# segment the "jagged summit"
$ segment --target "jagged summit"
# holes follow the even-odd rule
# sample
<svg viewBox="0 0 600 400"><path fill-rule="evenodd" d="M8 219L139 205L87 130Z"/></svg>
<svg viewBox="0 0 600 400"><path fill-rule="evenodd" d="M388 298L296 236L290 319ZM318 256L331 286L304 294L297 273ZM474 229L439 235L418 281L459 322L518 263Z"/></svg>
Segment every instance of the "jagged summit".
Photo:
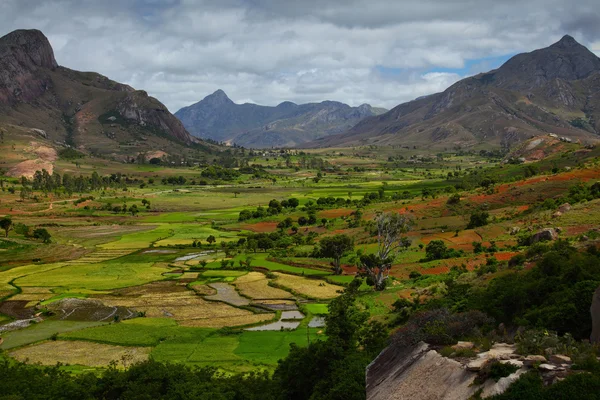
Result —
<svg viewBox="0 0 600 400"><path fill-rule="evenodd" d="M219 89L213 93L209 95L204 98L204 101L210 102L215 104L234 103L227 95L223 90Z"/></svg>
<svg viewBox="0 0 600 400"><path fill-rule="evenodd" d="M421 97L413 101L401 104L383 115L365 119L348 131L340 135L331 136L307 145L317 147L335 147L368 143L385 144L410 143L414 146L437 146L441 148L482 146L491 147L507 147L536 135L552 133L585 141L597 141L600 135L600 58L569 35L565 35L557 42L547 47L514 56L497 69L466 78L454 84L443 92Z"/></svg>
<svg viewBox="0 0 600 400"><path fill-rule="evenodd" d="M550 46L550 47L571 48L569 47L579 46L583 46L578 42L571 36L567 34L566 34L557 42Z"/></svg>
<svg viewBox="0 0 600 400"><path fill-rule="evenodd" d="M323 101L319 103L296 104L288 101L283 102L274 107L257 105L251 103L237 104L230 100L222 90L218 90L199 102L179 110L175 114L193 135L214 140L232 142L247 147L259 148L270 147L292 147L319 137L339 133L350 128L363 118L380 114L388 110L373 108L367 105L355 107L336 101Z"/></svg>
<svg viewBox="0 0 600 400"><path fill-rule="evenodd" d="M11 55L20 63L32 63L36 66L51 69L55 69L58 65L55 59L53 50L46 36L40 30L16 30L0 38L0 58L4 58Z"/></svg>
<svg viewBox="0 0 600 400"><path fill-rule="evenodd" d="M159 148L181 152L181 147L197 142L177 119L157 100L149 96L143 91L136 91L130 87L111 80L104 76L91 72L79 72L58 65L51 44L40 30L16 30L0 38L0 125L5 124L34 128L45 131L45 137L57 143L63 143L83 151L89 151L99 155L121 153L131 153L131 149L148 150ZM122 143L128 143L128 149L123 148Z"/></svg>

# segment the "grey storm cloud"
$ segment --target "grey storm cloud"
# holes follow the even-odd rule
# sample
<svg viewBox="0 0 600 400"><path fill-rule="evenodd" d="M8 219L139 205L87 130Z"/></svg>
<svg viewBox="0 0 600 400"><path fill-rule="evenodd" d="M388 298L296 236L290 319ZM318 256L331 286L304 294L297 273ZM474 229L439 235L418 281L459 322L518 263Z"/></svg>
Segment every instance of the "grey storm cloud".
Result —
<svg viewBox="0 0 600 400"><path fill-rule="evenodd" d="M391 107L420 96L443 90L464 76L497 67L497 58L550 45L567 32L595 51L600 52L600 15L595 0L568 1L564 0L431 0L409 1L387 0L308 0L298 1L275 0L0 0L0 35L22 28L36 28L44 32L52 42L59 64L73 69L95 71L148 92L162 101L173 111L197 101L220 87L236 102L254 102L271 105L287 100L299 102L335 100L357 105L365 102L377 106Z"/></svg>

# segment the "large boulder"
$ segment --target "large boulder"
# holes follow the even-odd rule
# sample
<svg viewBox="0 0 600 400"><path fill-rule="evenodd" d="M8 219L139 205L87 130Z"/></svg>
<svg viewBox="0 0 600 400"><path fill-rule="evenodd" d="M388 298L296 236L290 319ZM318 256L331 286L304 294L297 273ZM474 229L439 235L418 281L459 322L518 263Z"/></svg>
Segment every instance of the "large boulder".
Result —
<svg viewBox="0 0 600 400"><path fill-rule="evenodd" d="M591 309L592 325L592 331L590 339L592 343L600 343L600 287L598 287L595 292L592 299Z"/></svg>
<svg viewBox="0 0 600 400"><path fill-rule="evenodd" d="M554 228L546 228L539 231L532 236L532 243L535 243L545 241L552 241L557 239L558 235Z"/></svg>
<svg viewBox="0 0 600 400"><path fill-rule="evenodd" d="M570 211L571 209L571 205L568 203L564 203L558 208L558 212L559 211L564 214L565 213Z"/></svg>

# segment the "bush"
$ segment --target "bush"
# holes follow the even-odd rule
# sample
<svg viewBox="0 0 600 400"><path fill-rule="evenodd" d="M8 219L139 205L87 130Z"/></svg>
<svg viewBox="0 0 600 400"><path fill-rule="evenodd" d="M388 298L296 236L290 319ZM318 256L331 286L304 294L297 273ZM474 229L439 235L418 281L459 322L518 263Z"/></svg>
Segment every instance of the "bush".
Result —
<svg viewBox="0 0 600 400"><path fill-rule="evenodd" d="M485 211L478 211L471 214L469 224L468 222L467 229L472 229L478 227L484 226L488 224L489 213Z"/></svg>

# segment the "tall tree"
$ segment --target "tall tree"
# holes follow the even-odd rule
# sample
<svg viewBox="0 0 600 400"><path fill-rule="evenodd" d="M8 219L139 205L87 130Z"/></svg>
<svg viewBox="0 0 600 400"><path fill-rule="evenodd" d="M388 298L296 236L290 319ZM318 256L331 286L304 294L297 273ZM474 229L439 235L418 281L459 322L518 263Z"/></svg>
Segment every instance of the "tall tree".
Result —
<svg viewBox="0 0 600 400"><path fill-rule="evenodd" d="M329 237L325 237L320 240L318 255L325 258L331 258L334 273L338 275L342 273L341 260L344 255L353 250L354 246L352 238L344 234L339 234Z"/></svg>
<svg viewBox="0 0 600 400"><path fill-rule="evenodd" d="M368 277L367 282L374 286L375 290L383 290L386 285L390 270L395 259L399 253L410 246L410 241L405 235L410 229L412 225L412 220L409 216L396 213L379 213L375 219L375 223L377 231L377 250L375 254L361 255L360 260L359 267L362 273Z"/></svg>
<svg viewBox="0 0 600 400"><path fill-rule="evenodd" d="M11 218L9 217L5 217L1 219L0 220L0 228L4 230L5 232L5 237L9 237L8 236L9 231L13 228L13 222Z"/></svg>

